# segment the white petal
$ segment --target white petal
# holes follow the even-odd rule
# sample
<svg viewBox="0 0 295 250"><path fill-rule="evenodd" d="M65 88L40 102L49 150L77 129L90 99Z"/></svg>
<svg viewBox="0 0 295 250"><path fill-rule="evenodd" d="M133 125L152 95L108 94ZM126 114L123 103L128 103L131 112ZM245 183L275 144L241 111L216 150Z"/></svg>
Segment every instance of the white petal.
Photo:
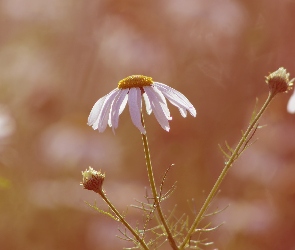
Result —
<svg viewBox="0 0 295 250"><path fill-rule="evenodd" d="M170 103L179 108L180 112L183 117L186 117L186 110L188 110L192 116L196 117L196 111L194 107L190 102L183 94L176 90L164 84L158 82L154 82L153 86L154 85L159 91L161 91L164 96L168 99Z"/></svg>
<svg viewBox="0 0 295 250"><path fill-rule="evenodd" d="M126 95L120 107L119 111L119 115L121 115L123 111L124 110L128 100L128 95ZM127 92L128 94L129 89Z"/></svg>
<svg viewBox="0 0 295 250"><path fill-rule="evenodd" d="M134 125L139 129L141 133L145 134L146 132L142 124L141 119L141 89L136 87L137 88L130 88L128 95L128 102L131 119Z"/></svg>
<svg viewBox="0 0 295 250"><path fill-rule="evenodd" d="M98 118L100 117L102 109L110 97L111 96L118 91L118 89L114 89L114 90L110 92L110 93L103 97L98 100L94 105L92 109L88 118L88 125L93 127L93 129L97 129Z"/></svg>
<svg viewBox="0 0 295 250"><path fill-rule="evenodd" d="M158 94L159 99L158 99L161 106L165 115L168 120L172 120L172 117L170 116L170 112L165 98L161 91L156 88L157 87L152 86L152 90L157 94Z"/></svg>
<svg viewBox="0 0 295 250"><path fill-rule="evenodd" d="M147 86L142 88L144 88L144 90L148 89L147 90L149 93L148 97L149 99L152 98L160 105L165 115L168 120L172 120L172 117L170 116L170 112L168 108L166 100L163 94L157 89L153 87Z"/></svg>
<svg viewBox="0 0 295 250"><path fill-rule="evenodd" d="M112 127L113 131L118 127L119 115L121 114L125 107L127 102L127 95L129 90L127 89L121 89L119 93L113 102L112 107L111 114L108 122L110 127Z"/></svg>
<svg viewBox="0 0 295 250"><path fill-rule="evenodd" d="M146 110L147 114L150 115L152 111L151 105L149 100L145 92L143 95L143 97L145 102Z"/></svg>
<svg viewBox="0 0 295 250"><path fill-rule="evenodd" d="M148 97L153 111L157 120L161 126L164 130L169 131L170 129L169 123L168 121L167 114L165 114L163 108L162 108L165 104L161 103L161 98L160 98L158 93L154 91L155 90L151 87L147 86L144 87L144 90ZM166 108L168 109L167 104L166 104Z"/></svg>
<svg viewBox="0 0 295 250"><path fill-rule="evenodd" d="M107 97L104 102L104 104L97 119L93 125L92 127L95 129L98 129L99 132L103 132L106 128L109 116L110 116L110 111L114 100L120 91L119 89L116 89L110 93Z"/></svg>
<svg viewBox="0 0 295 250"><path fill-rule="evenodd" d="M288 112L291 113L295 113L295 89L294 92L290 98L288 102L287 109Z"/></svg>
<svg viewBox="0 0 295 250"><path fill-rule="evenodd" d="M95 122L99 116L104 103L107 96L107 95L101 98L96 102L92 108L88 118L88 123L86 123L90 126L92 126Z"/></svg>

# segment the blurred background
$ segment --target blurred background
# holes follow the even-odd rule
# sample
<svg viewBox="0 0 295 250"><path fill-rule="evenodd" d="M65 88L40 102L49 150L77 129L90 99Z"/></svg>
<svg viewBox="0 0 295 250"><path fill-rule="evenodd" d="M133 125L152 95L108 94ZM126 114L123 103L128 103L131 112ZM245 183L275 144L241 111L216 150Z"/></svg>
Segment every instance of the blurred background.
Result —
<svg viewBox="0 0 295 250"><path fill-rule="evenodd" d="M170 164L176 164L169 172L164 188L166 192L177 180L177 190L162 206L166 214L177 204L175 218L187 213L191 221L223 168L224 157L217 146L225 141L234 146L247 126L257 99L260 108L269 93L263 77L283 66L290 72L291 78L295 76L294 56L295 0L263 0L253 1L213 0L159 1L71 0L1 0L0 5L0 245L3 250L121 249L130 244L117 238L119 224L89 208L84 201L106 208L99 196L80 187L81 171L91 166L106 173L104 187L109 197L121 212L127 213L127 218L133 226L142 225L142 212L128 206L136 203L135 199L143 201L148 183L140 133L131 122L128 109L123 112L115 136L109 128L101 135L86 124L89 113L94 103L115 88L119 80L133 74L147 75L180 91L194 104L198 113L197 117L183 119L176 107L169 105L173 118L169 134L161 128L153 115L145 118L157 184ZM243 155L231 170L221 187L220 192L210 207L211 212L230 205L223 213L207 218L215 226L225 221L223 226L211 233L201 235L215 244L203 249L269 249L295 249L295 116L286 112L286 106L291 93L277 95L259 124L267 126L259 130L253 139L260 138ZM160 249L170 249L168 243Z"/></svg>

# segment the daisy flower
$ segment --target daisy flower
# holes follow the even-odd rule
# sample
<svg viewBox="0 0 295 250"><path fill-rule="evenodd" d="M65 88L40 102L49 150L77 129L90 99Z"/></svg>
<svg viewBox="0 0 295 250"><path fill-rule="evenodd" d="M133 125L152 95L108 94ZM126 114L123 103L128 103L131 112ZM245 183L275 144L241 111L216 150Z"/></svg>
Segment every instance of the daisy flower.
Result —
<svg viewBox="0 0 295 250"><path fill-rule="evenodd" d="M183 117L187 117L187 110L192 116L196 117L196 110L186 97L176 90L162 83L154 82L151 77L139 75L132 75L122 80L118 83L118 87L105 96L99 99L94 105L88 118L88 125L102 133L108 125L114 130L118 127L119 117L125 108L127 103L128 103L131 119L134 125L139 129L141 133L145 134L146 132L141 120L142 96L145 103L146 111L149 115L153 112L158 122L164 130L169 131L169 120L171 120L170 112L167 105L166 97L170 103L178 108Z"/></svg>

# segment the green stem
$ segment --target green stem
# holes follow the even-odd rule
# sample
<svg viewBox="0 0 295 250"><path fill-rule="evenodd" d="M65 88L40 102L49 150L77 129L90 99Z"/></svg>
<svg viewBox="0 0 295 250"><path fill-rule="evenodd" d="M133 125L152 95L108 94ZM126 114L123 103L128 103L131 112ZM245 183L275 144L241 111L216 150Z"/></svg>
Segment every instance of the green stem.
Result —
<svg viewBox="0 0 295 250"><path fill-rule="evenodd" d="M100 194L103 200L107 203L110 208L119 219L124 226L129 230L140 244L144 250L150 250L144 241L135 231L124 218L112 204L108 199L105 194L106 193L102 192Z"/></svg>
<svg viewBox="0 0 295 250"><path fill-rule="evenodd" d="M179 247L180 250L184 249L187 245L190 239L196 228L202 219L204 215L216 194L217 190L218 192L219 187L233 163L237 158L239 155L240 150L247 140L252 130L257 123L259 119L266 109L274 96L270 93L266 101L261 109L257 114L254 119L250 122L249 126L236 147L228 161L226 162L224 167L222 171L205 201L194 221L185 238L182 243Z"/></svg>
<svg viewBox="0 0 295 250"><path fill-rule="evenodd" d="M173 250L178 250L178 248L172 235L162 211L160 204L160 203L156 188L154 177L152 165L149 151L148 142L146 134L142 134L142 138L144 147L144 150L148 175L149 180L151 188L153 195L154 201L158 214L167 234L168 239L171 246ZM142 115L142 123L145 128L145 126L143 117L143 113Z"/></svg>

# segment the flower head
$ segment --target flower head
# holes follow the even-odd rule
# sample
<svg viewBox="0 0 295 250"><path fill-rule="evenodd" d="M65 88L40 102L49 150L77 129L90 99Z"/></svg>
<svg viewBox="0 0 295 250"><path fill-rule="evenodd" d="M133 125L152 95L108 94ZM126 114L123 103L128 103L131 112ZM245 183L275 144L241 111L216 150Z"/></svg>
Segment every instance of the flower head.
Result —
<svg viewBox="0 0 295 250"><path fill-rule="evenodd" d="M294 78L291 80L289 80L289 73L287 73L285 68L281 67L276 71L270 74L266 78L266 83L268 84L270 92L273 96L279 93L283 92L287 92L293 85Z"/></svg>
<svg viewBox="0 0 295 250"><path fill-rule="evenodd" d="M170 129L168 121L172 119L167 105L166 98L167 98L169 102L178 108L182 116L186 117L188 111L192 116L196 117L196 110L186 97L176 90L162 83L154 82L151 77L139 75L132 75L122 80L118 83L118 87L105 96L99 99L94 105L88 118L88 125L102 133L108 125L114 130L118 127L119 116L125 108L127 103L128 102L131 119L134 125L139 129L141 133L145 134L145 129L142 124L141 118L142 96L144 100L146 109L148 114L154 113L157 120L163 129L167 131Z"/></svg>
<svg viewBox="0 0 295 250"><path fill-rule="evenodd" d="M102 185L103 185L105 174L102 174L101 171L97 171L90 167L89 168L88 170L82 171L82 175L83 179L81 185L83 185L85 189L91 190L95 192L100 194L103 193Z"/></svg>

